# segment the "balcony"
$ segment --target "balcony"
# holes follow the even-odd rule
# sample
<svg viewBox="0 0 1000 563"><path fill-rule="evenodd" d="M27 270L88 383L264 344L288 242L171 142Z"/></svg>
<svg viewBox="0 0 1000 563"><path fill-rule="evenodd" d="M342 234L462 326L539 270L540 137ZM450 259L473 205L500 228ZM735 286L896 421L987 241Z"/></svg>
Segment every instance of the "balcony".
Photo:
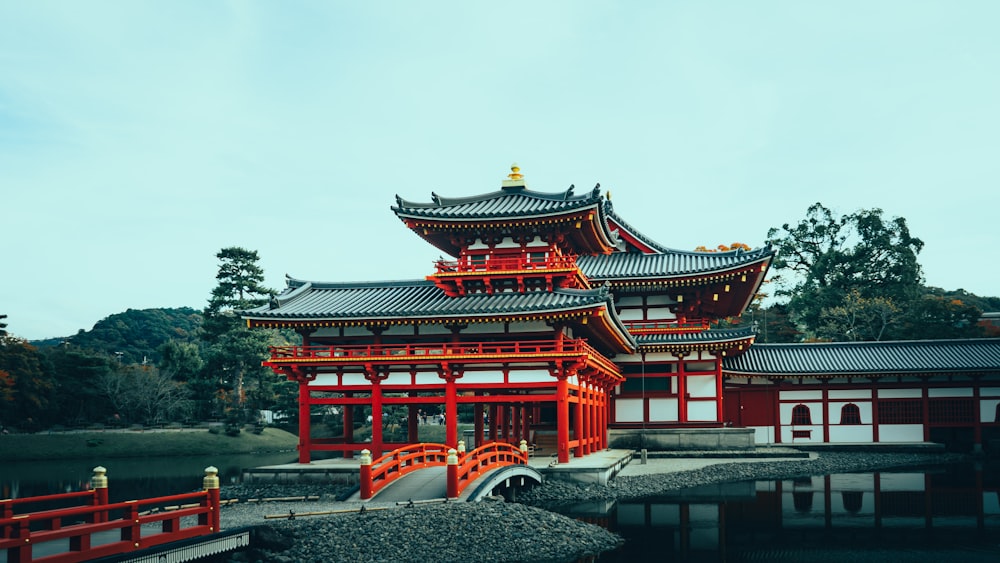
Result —
<svg viewBox="0 0 1000 563"><path fill-rule="evenodd" d="M667 320L660 320L658 321L623 321L624 325L631 334L674 334L697 333L708 329L710 325L708 320L679 321Z"/></svg>
<svg viewBox="0 0 1000 563"><path fill-rule="evenodd" d="M523 292L540 289L551 291L557 288L590 288L589 282L577 265L575 256L561 255L551 255L527 254L513 256L497 256L493 255L471 256L458 260L435 260L436 273L427 277L450 296L457 296L475 293L491 294L502 291L512 291Z"/></svg>

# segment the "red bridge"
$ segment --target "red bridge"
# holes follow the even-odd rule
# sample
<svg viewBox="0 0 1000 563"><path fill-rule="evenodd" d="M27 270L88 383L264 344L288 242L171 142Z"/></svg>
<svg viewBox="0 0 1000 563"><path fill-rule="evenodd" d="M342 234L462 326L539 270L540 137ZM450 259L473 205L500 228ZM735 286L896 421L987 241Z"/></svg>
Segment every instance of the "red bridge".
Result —
<svg viewBox="0 0 1000 563"><path fill-rule="evenodd" d="M471 483L498 469L511 466L521 466L530 470L534 481L539 482L542 477L528 467L528 451L526 441L522 440L519 448L504 442L491 442L469 452L464 452L464 444L460 443L458 449L435 443L422 443L402 447L373 460L368 450L363 450L361 459L359 499L368 501L389 485L412 473L423 470L426 475L429 468L445 468L445 497L456 500ZM419 491L411 488L403 496L439 496L433 491ZM429 489L424 481L417 484L419 488ZM430 473L432 479L442 472Z"/></svg>

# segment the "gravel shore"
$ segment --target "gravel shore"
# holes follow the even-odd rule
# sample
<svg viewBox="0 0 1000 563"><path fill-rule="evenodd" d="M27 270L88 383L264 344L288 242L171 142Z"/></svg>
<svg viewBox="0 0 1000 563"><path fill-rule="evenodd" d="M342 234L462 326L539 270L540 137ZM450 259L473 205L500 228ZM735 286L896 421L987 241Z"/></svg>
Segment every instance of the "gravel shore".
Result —
<svg viewBox="0 0 1000 563"><path fill-rule="evenodd" d="M223 488L222 497L241 500L223 508L221 515L224 530L255 525L253 549L229 555L226 561L272 561L281 562L338 561L381 562L574 561L620 547L624 539L606 529L550 512L560 506L592 500L621 500L642 498L699 485L757 479L781 479L813 475L949 463L967 459L953 454L883 453L818 453L808 459L721 463L689 471L672 471L669 462L661 462L666 472L617 477L607 485L582 485L553 480L518 495L518 503L508 503L497 497L479 503L447 502L405 505L371 502L362 504L336 501L345 490L316 485L243 485ZM270 502L252 502L250 498L310 497L314 500Z"/></svg>

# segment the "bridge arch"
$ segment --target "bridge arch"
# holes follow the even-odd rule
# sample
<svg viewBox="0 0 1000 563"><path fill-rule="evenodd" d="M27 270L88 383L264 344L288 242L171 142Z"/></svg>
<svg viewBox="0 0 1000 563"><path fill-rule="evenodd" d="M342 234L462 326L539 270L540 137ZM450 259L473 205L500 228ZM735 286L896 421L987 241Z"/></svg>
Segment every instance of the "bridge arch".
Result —
<svg viewBox="0 0 1000 563"><path fill-rule="evenodd" d="M467 496L466 500L470 502L477 502L490 495L494 494L497 488L502 486L511 491L521 488L538 485L543 482L543 475L529 465L511 465L496 469L479 479L477 485Z"/></svg>

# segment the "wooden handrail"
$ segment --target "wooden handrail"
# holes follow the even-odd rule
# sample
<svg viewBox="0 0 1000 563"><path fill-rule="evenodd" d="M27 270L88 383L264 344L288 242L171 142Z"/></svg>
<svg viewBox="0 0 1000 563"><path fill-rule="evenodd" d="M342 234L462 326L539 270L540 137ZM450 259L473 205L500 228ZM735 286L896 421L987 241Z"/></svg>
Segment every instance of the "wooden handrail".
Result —
<svg viewBox="0 0 1000 563"><path fill-rule="evenodd" d="M371 498L386 486L408 473L431 466L442 466L446 464L449 447L443 444L435 443L419 443L401 447L374 460L368 465L362 463L361 467L360 490L360 499L367 500Z"/></svg>
<svg viewBox="0 0 1000 563"><path fill-rule="evenodd" d="M541 259L534 258L529 254L516 256L498 256L492 255L479 260L469 257L459 260L438 260L434 262L437 274L457 274L491 272L508 271L526 271L556 269L577 269L576 256L572 255L563 255L547 256Z"/></svg>
<svg viewBox="0 0 1000 563"><path fill-rule="evenodd" d="M473 450L460 457L457 465L454 470L449 466L448 484L449 498L457 498L466 487L487 472L497 468L512 465L526 465L528 461L528 454L517 447L505 442L491 442Z"/></svg>

